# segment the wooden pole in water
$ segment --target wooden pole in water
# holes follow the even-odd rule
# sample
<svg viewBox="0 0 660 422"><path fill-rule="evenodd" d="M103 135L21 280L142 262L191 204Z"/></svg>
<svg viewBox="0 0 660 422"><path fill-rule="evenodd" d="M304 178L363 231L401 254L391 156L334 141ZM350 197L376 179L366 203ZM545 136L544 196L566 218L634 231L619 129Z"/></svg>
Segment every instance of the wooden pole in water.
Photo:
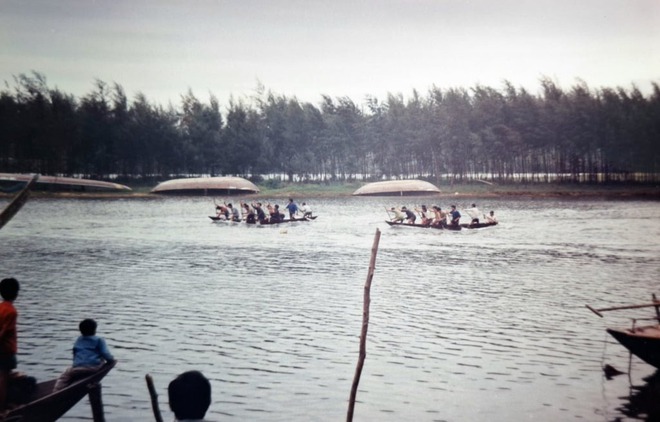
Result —
<svg viewBox="0 0 660 422"><path fill-rule="evenodd" d="M92 386L88 392L90 403L92 410L93 422L105 422L103 405L102 398L102 387L100 383L96 383L96 384Z"/></svg>
<svg viewBox="0 0 660 422"><path fill-rule="evenodd" d="M371 284L375 269L375 265L380 236L380 230L376 229L372 250L368 273L364 288L363 313L363 317L359 349L359 357L351 390L347 415L347 422L351 422L353 418L356 396L360 378L366 356L366 341L369 319L370 293Z"/></svg>
<svg viewBox="0 0 660 422"><path fill-rule="evenodd" d="M153 380L150 374L146 374L145 378L150 396L152 405L152 407L156 422L163 422L162 416L159 407L158 400L158 396L155 389L154 385Z"/></svg>

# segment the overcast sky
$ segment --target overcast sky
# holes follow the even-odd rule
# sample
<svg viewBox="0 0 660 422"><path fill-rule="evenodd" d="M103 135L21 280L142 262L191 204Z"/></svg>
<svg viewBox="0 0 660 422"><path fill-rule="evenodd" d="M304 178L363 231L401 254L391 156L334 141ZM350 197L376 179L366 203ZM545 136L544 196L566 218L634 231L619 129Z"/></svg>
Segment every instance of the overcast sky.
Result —
<svg viewBox="0 0 660 422"><path fill-rule="evenodd" d="M45 75L49 86L80 97L92 91L96 79L122 85L130 98L142 91L152 103L179 105L181 95L191 89L196 96L206 102L211 92L223 103L230 98L250 98L260 83L273 92L318 104L323 94L333 97L347 96L362 104L367 94L383 100L388 93L410 95L415 88L423 95L431 88L472 87L479 84L501 89L503 80L539 93L539 79L546 76L568 89L583 79L591 88L636 86L649 95L652 82L660 83L660 0L237 0L0 0L0 81L13 85L13 76L35 70Z"/></svg>

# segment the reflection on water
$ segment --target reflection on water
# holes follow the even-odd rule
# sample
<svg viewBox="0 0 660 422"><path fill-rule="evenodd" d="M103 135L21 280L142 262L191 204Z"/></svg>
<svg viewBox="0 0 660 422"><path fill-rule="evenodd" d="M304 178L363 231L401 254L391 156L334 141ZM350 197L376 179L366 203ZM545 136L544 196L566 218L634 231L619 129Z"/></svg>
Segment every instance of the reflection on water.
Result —
<svg viewBox="0 0 660 422"><path fill-rule="evenodd" d="M621 397L625 400L618 409L623 414L629 417L639 420L657 421L660 420L660 372L657 372L650 376L645 378L643 384L630 387L630 394L626 397Z"/></svg>
<svg viewBox="0 0 660 422"><path fill-rule="evenodd" d="M355 420L495 421L620 420L636 417L623 410L629 388L620 380L606 381L600 368L606 363L627 368L628 353L604 333L605 326L628 326L630 314L612 314L601 320L584 308L585 303L600 307L644 301L657 289L660 224L660 206L654 202L522 200L480 200L480 209L494 209L503 223L494 228L454 232L386 226L385 206L417 205L429 199L389 198L306 199L320 216L315 222L263 227L214 224L207 217L214 209L210 198L161 198L149 200L32 200L0 234L0 276L14 275L23 283L17 306L20 313L19 368L41 379L55 376L67 366L79 319L94 317L120 364L104 381L104 399L108 421L149 420L152 411L143 375L153 374L167 421L166 385L176 374L189 369L203 370L214 386L211 420L307 421L344 419L357 356L362 313L362 293L376 228L382 232L373 285L367 357L357 398ZM89 406L81 403L66 416L68 420L90 418ZM649 374L649 366L633 360L633 378Z"/></svg>

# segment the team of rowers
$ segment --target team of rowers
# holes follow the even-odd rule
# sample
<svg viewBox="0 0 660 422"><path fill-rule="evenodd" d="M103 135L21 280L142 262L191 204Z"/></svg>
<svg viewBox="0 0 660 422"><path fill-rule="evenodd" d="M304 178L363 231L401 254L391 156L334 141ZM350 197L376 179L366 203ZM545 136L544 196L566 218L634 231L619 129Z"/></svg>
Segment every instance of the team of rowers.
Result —
<svg viewBox="0 0 660 422"><path fill-rule="evenodd" d="M260 202L250 204L240 201L240 207L234 207L231 203L227 204L216 204L216 216L223 220L239 222L244 221L249 224L262 223L276 223L284 221L286 215L281 212L278 204L273 205L269 203L266 204L266 211ZM285 208L288 212L291 220L306 218L312 216L312 212L311 207L304 202L299 207L291 197Z"/></svg>
<svg viewBox="0 0 660 422"><path fill-rule="evenodd" d="M458 226L460 222L461 215L456 206L451 204L450 211L446 212L442 210L439 206L433 205L429 210L426 205L421 205L421 208L415 208L414 211L404 206L399 209L392 207L389 211L395 214L391 221L400 223L415 224L417 217L416 212L421 216L421 225L437 227ZM464 211L471 217L471 225L480 224L480 213L474 202L470 208ZM497 220L492 209L488 215L484 214L484 222L490 224L496 224Z"/></svg>

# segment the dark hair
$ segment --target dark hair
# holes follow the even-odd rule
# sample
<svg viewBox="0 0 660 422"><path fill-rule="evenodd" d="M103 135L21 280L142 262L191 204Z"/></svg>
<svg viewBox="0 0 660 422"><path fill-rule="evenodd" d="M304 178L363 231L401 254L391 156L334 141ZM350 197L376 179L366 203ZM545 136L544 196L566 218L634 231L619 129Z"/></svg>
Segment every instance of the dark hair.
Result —
<svg viewBox="0 0 660 422"><path fill-rule="evenodd" d="M97 323L92 319L86 319L82 321L81 321L79 325L79 327L80 331L83 336L92 336L96 334Z"/></svg>
<svg viewBox="0 0 660 422"><path fill-rule="evenodd" d="M188 371L181 374L171 381L168 387L168 394L169 404L177 419L203 419L211 403L211 385L207 378L199 371Z"/></svg>
<svg viewBox="0 0 660 422"><path fill-rule="evenodd" d="M4 278L0 283L0 294L4 300L13 301L17 298L20 287L19 282L14 278Z"/></svg>

